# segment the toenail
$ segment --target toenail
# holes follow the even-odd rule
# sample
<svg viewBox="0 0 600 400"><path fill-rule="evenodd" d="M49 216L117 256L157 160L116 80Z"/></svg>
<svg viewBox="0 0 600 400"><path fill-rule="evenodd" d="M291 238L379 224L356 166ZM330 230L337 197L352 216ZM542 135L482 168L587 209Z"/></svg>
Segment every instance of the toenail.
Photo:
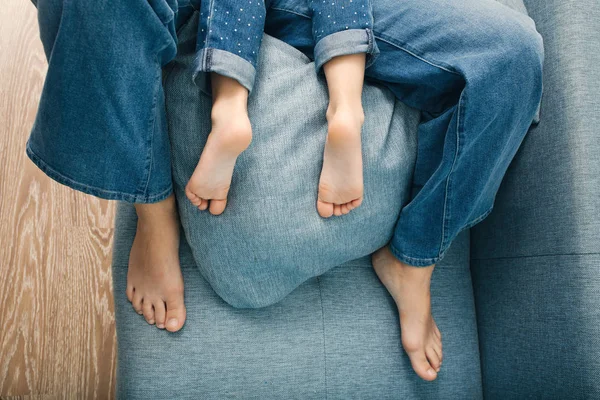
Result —
<svg viewBox="0 0 600 400"><path fill-rule="evenodd" d="M156 322L153 320L149 320L148 322L149 324L153 324Z"/></svg>
<svg viewBox="0 0 600 400"><path fill-rule="evenodd" d="M168 325L173 328L176 327L178 322L177 319L173 318L168 321Z"/></svg>
<svg viewBox="0 0 600 400"><path fill-rule="evenodd" d="M164 329L164 325L162 324L157 324L157 327L160 329Z"/></svg>
<svg viewBox="0 0 600 400"><path fill-rule="evenodd" d="M428 372L430 376L434 376L436 375L435 371L431 368L426 372Z"/></svg>

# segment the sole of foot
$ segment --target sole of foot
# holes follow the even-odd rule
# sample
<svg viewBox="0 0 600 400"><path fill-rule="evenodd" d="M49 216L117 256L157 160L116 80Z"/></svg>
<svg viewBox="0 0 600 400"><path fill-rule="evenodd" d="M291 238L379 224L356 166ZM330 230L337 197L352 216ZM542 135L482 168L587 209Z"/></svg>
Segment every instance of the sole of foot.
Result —
<svg viewBox="0 0 600 400"><path fill-rule="evenodd" d="M422 267L410 266L399 261L386 246L376 252L372 256L372 262L375 272L394 300L399 311L402 345L410 359L412 367L419 377L427 381L435 380L442 364L443 355L441 334L431 314L430 281L434 266Z"/></svg>
<svg viewBox="0 0 600 400"><path fill-rule="evenodd" d="M179 227L173 198L171 197L167 201L172 203L165 206L159 203L144 205L143 215L138 209L138 220L137 229L130 255L128 269L126 294L128 299L137 313L143 315L148 324L154 324L159 328L174 332L179 331L183 327L186 317L186 310L184 302L184 284L180 266L178 253L179 241Z"/></svg>
<svg viewBox="0 0 600 400"><path fill-rule="evenodd" d="M186 196L194 206L203 211L208 209L211 214L216 215L223 213L226 207L228 194L237 157L249 146L252 138L252 129L246 108L240 107L238 111L233 108L224 109L219 105L214 105L212 112L212 128L197 165L185 189Z"/></svg>
<svg viewBox="0 0 600 400"><path fill-rule="evenodd" d="M361 131L364 120L364 114L361 106L339 106L334 109L330 108L327 113L328 127L328 133L324 151L323 162L318 191L317 210L320 216L326 218L344 215L361 205L363 198L363 168L361 144Z"/></svg>

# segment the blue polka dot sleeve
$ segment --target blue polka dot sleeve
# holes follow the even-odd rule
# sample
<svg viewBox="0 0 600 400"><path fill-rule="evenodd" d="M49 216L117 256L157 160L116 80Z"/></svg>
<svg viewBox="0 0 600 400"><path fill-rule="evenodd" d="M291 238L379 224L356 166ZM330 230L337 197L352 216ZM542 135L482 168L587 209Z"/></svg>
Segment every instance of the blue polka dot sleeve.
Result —
<svg viewBox="0 0 600 400"><path fill-rule="evenodd" d="M196 48L196 55L194 71L194 82L209 93L206 72L214 72L236 79L251 92L255 77L257 60L263 33L266 13L264 0L214 0L201 2L199 23Z"/></svg>
<svg viewBox="0 0 600 400"><path fill-rule="evenodd" d="M324 63L337 56L367 52L367 67L373 63L378 52L372 32L373 18L371 0L308 0L312 13L312 32L315 44L315 62L318 71Z"/></svg>

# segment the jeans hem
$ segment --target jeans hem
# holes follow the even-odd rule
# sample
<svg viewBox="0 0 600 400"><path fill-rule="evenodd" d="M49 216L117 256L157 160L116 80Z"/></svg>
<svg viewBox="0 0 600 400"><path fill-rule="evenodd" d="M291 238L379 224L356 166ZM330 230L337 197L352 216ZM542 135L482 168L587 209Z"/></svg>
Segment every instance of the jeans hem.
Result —
<svg viewBox="0 0 600 400"><path fill-rule="evenodd" d="M402 262L411 266L420 267L428 266L440 262L444 257L451 244L450 242L446 247L440 249L438 256L434 257L415 257L406 255L400 251L390 242L389 248L393 255ZM490 208L459 230L456 235L457 235L463 231L471 228L486 218L493 211L493 206Z"/></svg>
<svg viewBox="0 0 600 400"><path fill-rule="evenodd" d="M243 58L228 51L214 48L203 48L197 54L193 63L193 71L192 79L195 85L207 94L212 96L212 90L209 81L209 76L208 72L214 72L219 74L236 80L250 92L252 91L256 75L256 69L251 63Z"/></svg>
<svg viewBox="0 0 600 400"><path fill-rule="evenodd" d="M43 172L49 177L57 182L73 189L102 199L122 201L132 203L155 203L163 200L170 196L174 191L171 185L167 189L151 195L145 195L133 194L124 192L107 190L82 183L65 176L52 167L36 154L31 147L29 141L26 143L26 153L30 160Z"/></svg>
<svg viewBox="0 0 600 400"><path fill-rule="evenodd" d="M318 73L324 64L333 58L338 56L362 53L367 53L366 68L371 67L380 52L376 44L372 30L368 28L363 29L348 29L330 34L321 39L314 48L315 67Z"/></svg>
<svg viewBox="0 0 600 400"><path fill-rule="evenodd" d="M427 258L414 257L408 256L402 253L397 249L390 242L389 248L392 253L396 258L402 262L411 266L418 267L426 267L436 263L441 260L442 256Z"/></svg>

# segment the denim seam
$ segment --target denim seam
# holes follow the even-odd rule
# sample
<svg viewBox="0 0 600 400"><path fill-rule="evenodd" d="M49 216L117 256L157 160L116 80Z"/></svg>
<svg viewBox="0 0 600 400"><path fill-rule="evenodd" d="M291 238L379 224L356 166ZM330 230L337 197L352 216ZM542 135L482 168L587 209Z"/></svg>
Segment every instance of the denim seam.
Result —
<svg viewBox="0 0 600 400"><path fill-rule="evenodd" d="M209 7L209 14L207 18L206 36L204 44L203 44L205 48L209 48L209 42L211 29L213 18L214 0L210 0ZM207 58L207 62L209 61Z"/></svg>
<svg viewBox="0 0 600 400"><path fill-rule="evenodd" d="M398 249L397 250L391 242L389 248L393 255L401 261L413 266L419 267L424 266L428 266L437 262L441 257L427 258L421 258L408 256L402 253Z"/></svg>
<svg viewBox="0 0 600 400"><path fill-rule="evenodd" d="M56 181L69 187L87 194L106 199L111 200L123 201L133 203L149 203L161 201L168 197L172 192L172 185L165 190L153 196L141 195L108 190L84 184L66 176L57 171L48 164L39 156L34 152L28 142L26 146L26 153L33 163L43 171L47 175Z"/></svg>
<svg viewBox="0 0 600 400"><path fill-rule="evenodd" d="M167 64L162 68L164 73L162 77L163 86L175 68L176 62L175 64L172 59L172 61ZM186 28L189 23L193 20L193 14L177 29L176 34L179 38L179 36L182 30ZM190 2L189 6L193 9L195 10L194 13L198 11Z"/></svg>
<svg viewBox="0 0 600 400"><path fill-rule="evenodd" d="M147 174L145 187L144 188L144 194L147 194L150 183L153 159L153 149L152 147L154 142L153 137L155 133L154 131L156 127L156 111L158 95L160 91L160 85L162 85L162 68L160 68L160 64L157 57L156 61L159 66L158 70L157 83L155 87L152 108L151 107L152 112L151 119L149 125L149 146L148 155L145 157L148 159L145 173Z"/></svg>
<svg viewBox="0 0 600 400"><path fill-rule="evenodd" d="M311 19L311 17L307 15L291 10L274 7L270 7L270 9L278 11L286 12L294 14L308 19Z"/></svg>
<svg viewBox="0 0 600 400"><path fill-rule="evenodd" d="M466 90L463 90L458 101L456 113L457 113L456 134L456 148L452 164L446 180L444 204L443 222L442 231L442 240L440 244L440 249L438 254L438 258L442 254L443 250L448 244L449 222L451 218L450 208L451 198L451 184L454 170L460 153L461 141L461 134L463 121L464 107L464 99L466 96Z"/></svg>
<svg viewBox="0 0 600 400"><path fill-rule="evenodd" d="M368 59L366 68L372 64L377 54L372 54L375 48L370 32L370 28L356 28L334 32L322 38L315 44L314 49L315 67L319 72L323 65L334 57L342 55L357 54L365 53ZM332 47L331 43L338 41L346 42L343 47ZM366 33L366 40L359 36Z"/></svg>
<svg viewBox="0 0 600 400"><path fill-rule="evenodd" d="M462 75L452 67L442 62L436 61L431 61L427 59L423 56L418 53L420 53L407 44L400 44L396 42L392 39L388 38L381 34L377 33L373 29L373 34L375 38L394 46L419 59L435 67L456 75ZM275 7L270 7L270 9L294 14L305 18L310 19L311 17L293 10L291 10Z"/></svg>
<svg viewBox="0 0 600 400"><path fill-rule="evenodd" d="M317 280L319 289L320 300L322 315L322 323L323 345L324 371L325 393L325 399L329 398L328 397L327 372L327 363L326 365L327 359L326 344L325 325L325 321L323 301L321 282L320 276L317 276Z"/></svg>
<svg viewBox="0 0 600 400"><path fill-rule="evenodd" d="M436 61L432 61L419 54L420 53L405 44L401 44L397 43L390 39L386 38L380 34L374 32L374 36L378 39L393 46L398 48L403 51L417 58L426 63L450 73L457 75L462 76L462 74L454 70L454 68L442 62Z"/></svg>

